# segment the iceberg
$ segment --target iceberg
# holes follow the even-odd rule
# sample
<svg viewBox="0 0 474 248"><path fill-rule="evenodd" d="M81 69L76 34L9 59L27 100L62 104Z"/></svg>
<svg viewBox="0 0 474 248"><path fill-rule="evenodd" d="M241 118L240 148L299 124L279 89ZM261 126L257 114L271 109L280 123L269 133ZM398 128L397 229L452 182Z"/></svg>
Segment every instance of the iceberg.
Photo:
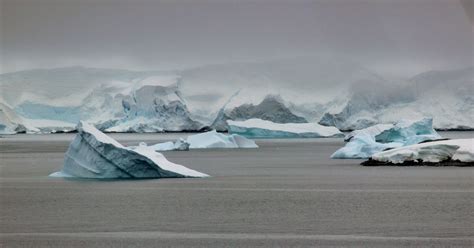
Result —
<svg viewBox="0 0 474 248"><path fill-rule="evenodd" d="M190 144L185 140L181 138L175 141L170 141L162 143L160 143L150 146L153 150L158 151L185 151L189 150L190 146Z"/></svg>
<svg viewBox="0 0 474 248"><path fill-rule="evenodd" d="M441 137L432 127L432 118L425 118L420 120L402 120L394 124L379 124L360 130L354 131L345 136L345 141L348 141L345 146L341 148L331 155L331 158L367 158L378 152L403 146L415 144L425 141L442 139Z"/></svg>
<svg viewBox="0 0 474 248"><path fill-rule="evenodd" d="M214 130L207 132L203 133L189 136L186 141L190 144L190 149L216 148L259 148L254 141L246 138L240 135L234 134L227 135L219 133Z"/></svg>
<svg viewBox="0 0 474 248"><path fill-rule="evenodd" d="M398 148L373 154L370 159L362 164L365 165L449 165L470 166L474 166L474 139L458 139L427 142Z"/></svg>
<svg viewBox="0 0 474 248"><path fill-rule="evenodd" d="M123 121L118 123L111 127L105 128L104 132L121 133L153 133L164 132L164 129L155 122L151 121L148 119L144 117L137 117L137 118L127 121ZM106 126L108 125L104 125L102 126Z"/></svg>
<svg viewBox="0 0 474 248"><path fill-rule="evenodd" d="M243 135L241 136L252 138L310 138L333 137L343 137L343 133L336 128L323 126L316 123L288 123L284 124L280 123L276 123L260 119L250 119L245 121L235 121L229 120L227 121L229 128L229 133Z"/></svg>
<svg viewBox="0 0 474 248"><path fill-rule="evenodd" d="M53 177L66 177L85 178L100 179L127 178L131 179L146 178L173 178L196 177L207 177L208 175L168 161L163 155L146 146L141 145L133 148L125 147L112 138L101 132L91 125L81 121L77 126L78 133L66 152L63 170L49 175Z"/></svg>
<svg viewBox="0 0 474 248"><path fill-rule="evenodd" d="M179 139L173 142L160 143L150 146L152 148L156 151L185 150L192 149L222 148L258 148L258 145L252 140L246 138L240 135L234 134L228 135L219 133L215 130L207 132L189 136L185 139Z"/></svg>

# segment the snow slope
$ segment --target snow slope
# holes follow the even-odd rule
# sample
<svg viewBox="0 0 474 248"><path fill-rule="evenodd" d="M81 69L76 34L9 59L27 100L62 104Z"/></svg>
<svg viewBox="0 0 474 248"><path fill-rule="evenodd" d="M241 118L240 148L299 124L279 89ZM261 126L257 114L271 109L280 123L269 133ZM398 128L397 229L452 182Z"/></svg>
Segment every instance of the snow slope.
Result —
<svg viewBox="0 0 474 248"><path fill-rule="evenodd" d="M435 129L474 129L474 68L466 68L466 69L446 71L433 71L424 73L414 77L407 82L394 85L367 82L353 86L349 100L342 110L325 113L319 123L328 126L335 126L342 130L352 130L361 129L379 123L393 123L401 119L418 119L426 117L433 118Z"/></svg>

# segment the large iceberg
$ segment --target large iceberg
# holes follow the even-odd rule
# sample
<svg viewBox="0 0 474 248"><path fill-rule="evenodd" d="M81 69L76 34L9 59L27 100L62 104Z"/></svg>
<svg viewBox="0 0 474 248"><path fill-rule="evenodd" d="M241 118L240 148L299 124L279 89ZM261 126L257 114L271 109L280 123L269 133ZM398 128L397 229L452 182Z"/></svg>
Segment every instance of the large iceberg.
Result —
<svg viewBox="0 0 474 248"><path fill-rule="evenodd" d="M276 123L269 121L258 119L251 119L244 121L235 121L229 120L227 121L229 128L229 133L236 134L251 138L310 138L333 137L343 137L343 134L337 128L322 126L316 123Z"/></svg>
<svg viewBox="0 0 474 248"><path fill-rule="evenodd" d="M246 138L242 136L235 134L228 135L219 133L215 130L207 132L189 136L185 139L179 139L173 142L172 141L161 143L156 144L151 146L150 147L157 151L183 150L192 149L222 148L258 148L258 145L252 140Z"/></svg>
<svg viewBox="0 0 474 248"><path fill-rule="evenodd" d="M331 158L367 158L375 153L389 149L419 143L424 141L441 139L441 137L432 127L432 118L425 118L420 120L402 120L394 124L378 124L361 130L357 130L350 133L345 137L346 145L332 154Z"/></svg>
<svg viewBox="0 0 474 248"><path fill-rule="evenodd" d="M208 175L168 161L163 155L146 146L139 146L132 148L125 147L113 139L101 132L91 125L81 121L77 127L78 133L75 138L71 143L66 153L64 166L61 171L52 174L49 176L58 177L93 178L98 179L127 178L172 178L195 177L207 177Z"/></svg>
<svg viewBox="0 0 474 248"><path fill-rule="evenodd" d="M474 139L458 139L427 142L398 148L377 153L371 156L370 160L363 163L363 165L449 165L474 166Z"/></svg>

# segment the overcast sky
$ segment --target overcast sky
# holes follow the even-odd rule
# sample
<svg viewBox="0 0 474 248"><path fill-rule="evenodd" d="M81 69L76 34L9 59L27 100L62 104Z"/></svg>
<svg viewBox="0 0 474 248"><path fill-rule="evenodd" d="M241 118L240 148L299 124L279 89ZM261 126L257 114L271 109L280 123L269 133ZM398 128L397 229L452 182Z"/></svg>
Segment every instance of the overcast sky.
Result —
<svg viewBox="0 0 474 248"><path fill-rule="evenodd" d="M252 61L303 56L334 55L346 57L384 75L406 77L428 70L472 66L474 37L472 20L468 17L473 10L464 8L459 0L340 0L305 1L289 0L284 1L206 0L170 1L117 0L1 0L1 28L0 32L1 72L8 72L26 69L81 65L91 67L162 70L183 68L213 63ZM464 6L468 6L471 1L467 0Z"/></svg>

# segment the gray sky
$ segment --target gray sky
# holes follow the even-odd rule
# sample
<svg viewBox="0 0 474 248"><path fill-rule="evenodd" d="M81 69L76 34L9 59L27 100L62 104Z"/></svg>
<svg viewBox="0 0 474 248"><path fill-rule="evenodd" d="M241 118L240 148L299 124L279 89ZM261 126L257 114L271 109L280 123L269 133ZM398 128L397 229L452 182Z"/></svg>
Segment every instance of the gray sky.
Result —
<svg viewBox="0 0 474 248"><path fill-rule="evenodd" d="M301 56L335 55L346 57L385 75L394 76L409 76L431 69L442 69L473 66L473 25L468 16L473 10L469 0L464 0L465 6L471 6L467 12L459 0L341 0L302 1L292 0L281 1L181 0L170 1L132 0L1 0L1 28L0 32L1 72L8 72L26 69L81 65L92 67L165 70L183 68L213 63L253 61Z"/></svg>

